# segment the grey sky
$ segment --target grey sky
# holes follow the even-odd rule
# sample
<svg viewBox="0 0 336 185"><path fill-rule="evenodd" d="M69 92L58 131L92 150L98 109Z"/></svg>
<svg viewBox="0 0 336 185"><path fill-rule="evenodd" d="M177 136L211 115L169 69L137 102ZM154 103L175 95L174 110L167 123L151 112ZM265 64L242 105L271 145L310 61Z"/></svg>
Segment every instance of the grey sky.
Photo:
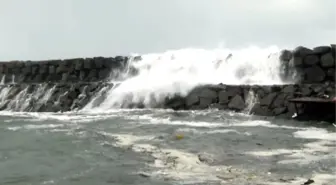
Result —
<svg viewBox="0 0 336 185"><path fill-rule="evenodd" d="M40 59L99 56L112 56L120 54L158 52L170 49L177 49L188 47L214 48L222 43L229 48L241 48L250 45L265 47L271 45L276 45L282 48L293 47L297 45L315 46L317 45L335 43L336 39L336 0L331 0L0 0L0 60L27 59Z"/></svg>

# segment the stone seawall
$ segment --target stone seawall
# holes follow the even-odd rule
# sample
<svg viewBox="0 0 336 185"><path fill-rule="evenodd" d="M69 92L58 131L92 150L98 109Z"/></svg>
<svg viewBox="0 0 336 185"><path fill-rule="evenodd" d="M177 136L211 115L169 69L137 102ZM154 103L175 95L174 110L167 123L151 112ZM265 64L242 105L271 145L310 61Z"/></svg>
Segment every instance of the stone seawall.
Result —
<svg viewBox="0 0 336 185"><path fill-rule="evenodd" d="M229 110L248 113L263 116L279 116L285 118L290 118L296 113L305 115L307 119L318 119L328 121L335 121L335 103L331 103L321 106L314 105L315 110L307 110L303 104L297 104L297 108L290 100L294 98L307 97L311 97L322 98L327 100L333 98L335 95L335 84L327 83L325 84L316 84L284 85L262 86L255 85L249 86L237 86L218 84L220 85L207 85L196 88L185 97L176 96L166 101L164 107L179 110L195 110L213 108L224 110ZM309 111L310 115L307 115Z"/></svg>
<svg viewBox="0 0 336 185"><path fill-rule="evenodd" d="M40 83L18 84L0 85L0 111L6 110L10 111L31 112L56 112L75 111L83 108L89 103L97 105L103 101L105 93L113 87L113 83L99 82L80 82L76 83Z"/></svg>
<svg viewBox="0 0 336 185"><path fill-rule="evenodd" d="M107 79L115 77L119 75L120 71L126 69L127 65L128 57L117 56L119 57L111 58L96 57L94 58L83 58L60 60L36 61L20 61L0 62L0 78L3 84L10 83L43 83L50 82L57 83L71 82L75 83L80 82L94 82L103 81Z"/></svg>
<svg viewBox="0 0 336 185"><path fill-rule="evenodd" d="M335 83L335 61L336 45L333 44L329 46L319 46L312 49L307 48L302 46L296 47L293 51L287 50L283 50L281 54L280 59L282 63L283 72L281 74L284 80L294 80L298 83L319 83L330 82Z"/></svg>
<svg viewBox="0 0 336 185"><path fill-rule="evenodd" d="M224 110L230 110L264 116L277 116L290 118L296 113L308 116L308 120L314 115L324 120L335 121L335 103L324 104L317 109L308 109L302 104L296 105L289 100L294 98L305 97L316 97L329 100L335 97L335 45L330 46L321 46L311 49L300 46L291 51L283 50L279 59L283 70L279 71L279 75L285 80L291 81L295 80L296 84L263 86L253 85L205 85L194 88L186 97L176 96L172 98L167 98L152 107L159 108L171 108L177 110L189 110L213 108ZM124 74L131 75L136 75L137 71L129 66L129 57L118 56L114 58L103 58L103 57L40 61L22 61L0 62L0 75L1 79L0 90L0 110L39 112L59 112L80 110L87 106L92 107L98 106L105 100L107 92L117 85L110 82L112 78L118 81ZM128 108L143 108L143 102L137 102L131 105L122 106Z"/></svg>

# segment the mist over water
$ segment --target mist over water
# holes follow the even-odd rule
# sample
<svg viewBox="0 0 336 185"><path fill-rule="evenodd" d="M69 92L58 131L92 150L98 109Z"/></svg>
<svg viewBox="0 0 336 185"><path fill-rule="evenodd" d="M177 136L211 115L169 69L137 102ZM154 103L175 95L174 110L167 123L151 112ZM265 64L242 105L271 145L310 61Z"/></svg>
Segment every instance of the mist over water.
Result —
<svg viewBox="0 0 336 185"><path fill-rule="evenodd" d="M121 81L116 82L118 85L107 93L106 100L95 110L107 110L113 108L140 102L146 107L151 107L165 98L177 94L184 96L196 86L206 84L218 84L220 83L233 85L248 84L268 85L289 83L281 80L280 75L281 68L279 58L280 50L277 46L273 46L266 48L261 48L252 46L245 49L239 50L233 50L222 48L210 50L195 48L188 48L177 50L172 50L161 53L157 53L142 55L140 59L129 61L129 65L138 71L137 75L126 77Z"/></svg>

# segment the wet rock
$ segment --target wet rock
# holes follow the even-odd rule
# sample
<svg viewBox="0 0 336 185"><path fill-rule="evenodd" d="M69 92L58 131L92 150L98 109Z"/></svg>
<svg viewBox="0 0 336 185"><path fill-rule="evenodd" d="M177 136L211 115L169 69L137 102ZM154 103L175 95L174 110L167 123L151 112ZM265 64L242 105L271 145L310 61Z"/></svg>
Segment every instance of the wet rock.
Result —
<svg viewBox="0 0 336 185"><path fill-rule="evenodd" d="M56 73L56 69L55 66L51 65L50 67L49 65L49 74L55 74Z"/></svg>
<svg viewBox="0 0 336 185"><path fill-rule="evenodd" d="M307 86L305 87L304 87L301 89L303 97L304 96L310 96L312 94L313 90L308 86Z"/></svg>
<svg viewBox="0 0 336 185"><path fill-rule="evenodd" d="M180 96L176 96L172 98L167 98L164 103L164 107L166 108L170 108L174 110L183 110L185 107L185 99L182 97Z"/></svg>
<svg viewBox="0 0 336 185"><path fill-rule="evenodd" d="M10 100L8 99L6 100L5 100L2 102L0 102L0 109L1 111L6 109L8 104L10 103Z"/></svg>
<svg viewBox="0 0 336 185"><path fill-rule="evenodd" d="M314 54L322 55L323 54L327 53L331 51L331 47L329 46L316 46L318 47L314 47L313 50Z"/></svg>
<svg viewBox="0 0 336 185"><path fill-rule="evenodd" d="M273 108L273 113L276 117L277 116L286 112L287 110L287 108L285 107L279 107L274 109Z"/></svg>
<svg viewBox="0 0 336 185"><path fill-rule="evenodd" d="M84 69L91 69L92 67L92 59L87 58L87 59L84 60Z"/></svg>
<svg viewBox="0 0 336 185"><path fill-rule="evenodd" d="M285 93L277 93L277 95L272 103L272 108L276 108L283 107L287 96Z"/></svg>
<svg viewBox="0 0 336 185"><path fill-rule="evenodd" d="M335 69L333 68L331 68L327 70L327 75L329 78L330 76L332 80L335 81Z"/></svg>
<svg viewBox="0 0 336 185"><path fill-rule="evenodd" d="M213 102L213 100L209 98L200 97L199 99L200 103L199 104L199 108L203 109L204 108L208 108Z"/></svg>
<svg viewBox="0 0 336 185"><path fill-rule="evenodd" d="M283 90L284 93L289 93L293 94L296 90L297 89L293 86L295 85L288 85L284 87Z"/></svg>
<svg viewBox="0 0 336 185"><path fill-rule="evenodd" d="M199 161L200 161L207 164L212 164L214 161L211 156L211 155L203 153L202 154L198 154L198 157Z"/></svg>
<svg viewBox="0 0 336 185"><path fill-rule="evenodd" d="M262 106L266 105L264 106L270 106L274 100L277 95L277 93L271 93L269 94L265 97L260 100L260 105Z"/></svg>
<svg viewBox="0 0 336 185"><path fill-rule="evenodd" d="M293 55L291 51L287 50L283 50L282 52L281 50L280 59L282 61L290 61L292 57L292 55Z"/></svg>
<svg viewBox="0 0 336 185"><path fill-rule="evenodd" d="M318 66L315 65L315 66L310 67L305 69L305 72L306 76L305 81L309 83L314 83L321 82L325 79L326 75L322 69Z"/></svg>
<svg viewBox="0 0 336 185"><path fill-rule="evenodd" d="M293 52L293 56L296 57L303 57L307 55L315 53L313 52L314 51L310 49L302 46L299 46L295 48Z"/></svg>
<svg viewBox="0 0 336 185"><path fill-rule="evenodd" d="M228 106L231 110L232 109L239 111L243 110L245 107L245 103L243 99L240 95L237 95L233 97Z"/></svg>
<svg viewBox="0 0 336 185"><path fill-rule="evenodd" d="M69 78L69 74L68 73L64 73L63 72L61 81L63 82L67 82Z"/></svg>
<svg viewBox="0 0 336 185"><path fill-rule="evenodd" d="M324 67L331 67L335 66L335 60L331 53L327 53L323 55L322 54L321 61L321 66Z"/></svg>
<svg viewBox="0 0 336 185"><path fill-rule="evenodd" d="M228 108L228 105L224 104L216 103L212 104L208 107L211 109L215 109L224 110Z"/></svg>
<svg viewBox="0 0 336 185"><path fill-rule="evenodd" d="M303 185L309 185L315 182L314 180L310 179L306 181L306 183L305 181Z"/></svg>
<svg viewBox="0 0 336 185"><path fill-rule="evenodd" d="M272 113L268 110L267 106L261 106L261 105L257 103L258 104L255 104L252 108L250 112L251 112L251 114L262 116L272 116Z"/></svg>
<svg viewBox="0 0 336 185"><path fill-rule="evenodd" d="M305 56L304 60L304 64L306 65L310 65L308 66L313 65L314 65L318 63L319 61L319 57L315 55L308 55L306 56Z"/></svg>
<svg viewBox="0 0 336 185"><path fill-rule="evenodd" d="M229 100L230 97L228 92L224 91L220 91L218 96L219 98L219 103L222 104L228 104L230 99Z"/></svg>
<svg viewBox="0 0 336 185"><path fill-rule="evenodd" d="M217 98L217 92L209 89L208 88L204 88L206 89L201 90L199 94L197 95L200 97L209 99L214 100Z"/></svg>
<svg viewBox="0 0 336 185"><path fill-rule="evenodd" d="M303 65L303 59L300 57L293 57L290 61L290 63L289 61L290 66L297 67L299 67Z"/></svg>
<svg viewBox="0 0 336 185"><path fill-rule="evenodd" d="M77 61L76 59L75 70L80 71L83 67L84 60L82 59L78 59Z"/></svg>
<svg viewBox="0 0 336 185"><path fill-rule="evenodd" d="M195 94L191 94L187 96L186 99L186 106L188 107L192 107L190 106L196 105L198 104L200 100L198 96Z"/></svg>

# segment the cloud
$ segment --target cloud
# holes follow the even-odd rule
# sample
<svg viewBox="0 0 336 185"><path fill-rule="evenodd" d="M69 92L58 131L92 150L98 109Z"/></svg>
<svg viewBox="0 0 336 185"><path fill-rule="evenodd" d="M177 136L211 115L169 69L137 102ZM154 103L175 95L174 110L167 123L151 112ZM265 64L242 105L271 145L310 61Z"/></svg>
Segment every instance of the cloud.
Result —
<svg viewBox="0 0 336 185"><path fill-rule="evenodd" d="M0 2L0 60L61 58L95 56L111 56L120 54L156 52L187 47L194 47L211 48L215 47L220 43L225 43L225 47L240 48L249 45L256 45L263 47L274 45L281 47L293 47L297 45L305 45L310 47L322 44L335 43L336 19L336 14L334 10L336 6L336 1L330 0L317 1L313 0L237 0L233 1L213 0L172 0L168 1L146 0L139 1L129 0L56 0L52 1L38 0L13 0Z"/></svg>

